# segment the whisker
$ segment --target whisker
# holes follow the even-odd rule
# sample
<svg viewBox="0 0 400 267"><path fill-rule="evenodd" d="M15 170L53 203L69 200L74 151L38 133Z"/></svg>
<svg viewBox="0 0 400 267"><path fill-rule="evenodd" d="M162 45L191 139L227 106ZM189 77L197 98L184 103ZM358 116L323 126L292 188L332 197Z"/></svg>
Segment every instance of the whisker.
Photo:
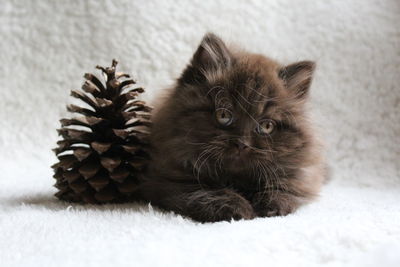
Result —
<svg viewBox="0 0 400 267"><path fill-rule="evenodd" d="M253 88L247 84L246 83L242 83L243 86L257 94L262 97L268 99L269 97L265 95L264 95Z"/></svg>
<svg viewBox="0 0 400 267"><path fill-rule="evenodd" d="M259 124L257 120L243 107L236 97L232 96L237 102L237 103L241 108L242 110L246 112L249 117L255 122L258 127L259 125Z"/></svg>
<svg viewBox="0 0 400 267"><path fill-rule="evenodd" d="M201 184L200 177L201 169L205 166L207 167L207 171L210 176L210 167L207 163L208 159L213 156L213 152L219 148L217 147L211 147L208 145L209 146L205 146L205 150L201 152L196 161L193 167L193 173L197 179L198 183Z"/></svg>
<svg viewBox="0 0 400 267"><path fill-rule="evenodd" d="M253 106L256 104L254 103L252 103L247 100L244 96L237 91L236 93L246 102L250 105ZM258 101L253 101L256 102Z"/></svg>
<svg viewBox="0 0 400 267"><path fill-rule="evenodd" d="M219 86L213 86L213 87L209 89L205 96L209 96L208 95L212 90L217 89L225 89L223 87Z"/></svg>

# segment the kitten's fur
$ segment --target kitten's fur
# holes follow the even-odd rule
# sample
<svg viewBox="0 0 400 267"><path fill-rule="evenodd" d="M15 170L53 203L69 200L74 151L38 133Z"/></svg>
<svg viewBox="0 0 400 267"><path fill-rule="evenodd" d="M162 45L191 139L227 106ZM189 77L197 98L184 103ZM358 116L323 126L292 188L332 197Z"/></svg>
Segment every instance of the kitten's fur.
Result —
<svg viewBox="0 0 400 267"><path fill-rule="evenodd" d="M141 193L143 198L162 208L176 212L202 222L238 219L250 219L256 217L287 215L316 196L324 179L323 162L318 145L311 129L305 113L305 104L311 82L315 64L308 61L300 62L284 67L264 56L242 52L234 52L227 48L223 41L213 34L207 34L167 100L154 116L154 123L151 140L154 147L149 172L142 182ZM221 127L215 117L215 110L221 107L229 109L234 117L234 122L228 127ZM268 135L260 135L254 131L261 119L273 119L277 123L274 132Z"/></svg>

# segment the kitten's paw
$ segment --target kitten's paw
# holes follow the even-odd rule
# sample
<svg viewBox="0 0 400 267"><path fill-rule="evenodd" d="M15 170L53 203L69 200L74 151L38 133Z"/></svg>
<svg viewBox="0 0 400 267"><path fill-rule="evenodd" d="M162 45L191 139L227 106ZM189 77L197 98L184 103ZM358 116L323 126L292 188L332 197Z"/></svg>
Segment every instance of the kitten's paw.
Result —
<svg viewBox="0 0 400 267"><path fill-rule="evenodd" d="M250 202L241 196L233 192L229 191L225 191L222 198L212 202L208 207L206 213L203 213L203 215L208 216L202 220L211 222L224 221L239 220L243 219L247 220L255 218L256 214Z"/></svg>
<svg viewBox="0 0 400 267"><path fill-rule="evenodd" d="M253 200L253 206L256 211L257 215L261 217L266 217L285 216L289 214L294 212L298 207L298 203L295 198L290 196L291 195L283 194L272 200L268 200L259 198Z"/></svg>
<svg viewBox="0 0 400 267"><path fill-rule="evenodd" d="M191 193L187 199L186 206L184 212L186 215L197 221L204 222L211 222L226 221L246 219L250 219L255 218L256 214L250 202L239 194L229 189L225 189L221 190L207 191L201 190Z"/></svg>
<svg viewBox="0 0 400 267"><path fill-rule="evenodd" d="M266 217L285 216L295 211L295 209L293 206L287 205L283 205L279 203L271 203L267 206L266 206L264 210L260 212L259 216Z"/></svg>
<svg viewBox="0 0 400 267"><path fill-rule="evenodd" d="M215 217L216 217L218 221L224 220L229 221L233 219L236 220L246 219L244 220L252 219L255 217L255 213L252 207L248 201L244 200L242 201L238 201L233 204L229 204L221 206L219 210L217 212Z"/></svg>

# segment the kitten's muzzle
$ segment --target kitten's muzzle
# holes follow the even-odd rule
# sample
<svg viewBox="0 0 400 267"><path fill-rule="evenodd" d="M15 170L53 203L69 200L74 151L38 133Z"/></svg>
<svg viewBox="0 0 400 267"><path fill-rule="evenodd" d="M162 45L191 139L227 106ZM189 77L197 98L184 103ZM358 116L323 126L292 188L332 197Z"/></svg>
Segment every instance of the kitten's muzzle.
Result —
<svg viewBox="0 0 400 267"><path fill-rule="evenodd" d="M248 141L243 140L239 140L235 142L234 145L237 151L236 156L240 156L247 155L250 150L250 145Z"/></svg>
<svg viewBox="0 0 400 267"><path fill-rule="evenodd" d="M235 144L236 146L239 151L239 152L245 150L249 149L249 145L243 142L239 141Z"/></svg>

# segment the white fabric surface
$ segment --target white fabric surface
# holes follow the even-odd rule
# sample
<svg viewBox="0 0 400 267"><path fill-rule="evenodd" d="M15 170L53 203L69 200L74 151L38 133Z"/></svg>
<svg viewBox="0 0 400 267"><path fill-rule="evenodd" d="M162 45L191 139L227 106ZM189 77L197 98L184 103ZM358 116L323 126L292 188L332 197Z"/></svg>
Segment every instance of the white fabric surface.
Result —
<svg viewBox="0 0 400 267"><path fill-rule="evenodd" d="M182 1L78 1L24 1L0 0L0 266L290 266L400 266L400 129L399 120L400 98L399 78L400 62L400 4L399 0L311 1L214 1L210 0ZM119 59L121 69L134 75L147 89L146 100L153 101L178 77L205 31L213 31L228 40L252 51L266 54L285 63L305 59L317 60L318 68L312 90L312 106L328 146L328 156L332 171L332 181L324 189L319 200L286 217L201 225L169 213L163 213L146 205L130 205L97 207L62 204L51 196L54 192L51 165L56 159L50 150L57 140L56 131L59 119L66 115L65 104L70 102L69 90L81 87L83 72L93 72L95 64L109 65L113 57Z"/></svg>

